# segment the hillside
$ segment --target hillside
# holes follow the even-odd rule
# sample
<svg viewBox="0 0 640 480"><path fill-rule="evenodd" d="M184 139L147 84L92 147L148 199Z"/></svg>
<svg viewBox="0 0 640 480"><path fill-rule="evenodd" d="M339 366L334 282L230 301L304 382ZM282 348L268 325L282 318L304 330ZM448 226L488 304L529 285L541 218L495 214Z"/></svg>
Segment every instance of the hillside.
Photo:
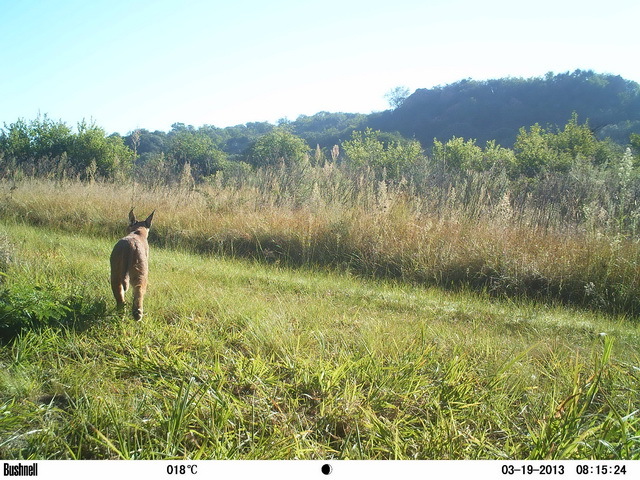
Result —
<svg viewBox="0 0 640 480"><path fill-rule="evenodd" d="M426 150L432 146L434 138L445 141L455 136L476 139L480 145L489 140L496 140L499 145L512 147L520 128L536 124L558 126L564 125L574 112L597 132L600 138L610 137L619 144L626 145L629 141L629 133L640 133L640 85L616 75L599 74L594 72L578 70L574 72L530 78L506 78L482 81L467 79L449 85L418 89L394 109L370 114L319 112L313 115L302 115L294 120L282 119L279 125L284 125L294 134L304 139L312 149L317 145L327 149L350 138L353 131L371 128L392 135L418 139ZM141 130L139 154L155 154L166 151L171 137L186 131L203 133L210 137L219 149L237 159L244 158L249 148L258 138L274 129L275 125L265 122L251 122L246 124L223 128L207 125L198 128L176 122L169 132ZM130 134L125 138L129 146L133 146Z"/></svg>
<svg viewBox="0 0 640 480"><path fill-rule="evenodd" d="M519 128L537 123L541 125L563 125L575 111L581 119L589 119L589 124L601 136L609 136L619 143L627 144L630 133L640 130L640 85L617 76L577 70L577 72L525 79L519 78L507 78L483 81L463 80L453 84L429 89L418 89L403 102L398 108L369 116L367 123L372 128L390 132L397 131L406 137L418 139L424 146L430 145L434 138L446 140L454 136L477 139L481 143L492 139L504 146L513 146Z"/></svg>

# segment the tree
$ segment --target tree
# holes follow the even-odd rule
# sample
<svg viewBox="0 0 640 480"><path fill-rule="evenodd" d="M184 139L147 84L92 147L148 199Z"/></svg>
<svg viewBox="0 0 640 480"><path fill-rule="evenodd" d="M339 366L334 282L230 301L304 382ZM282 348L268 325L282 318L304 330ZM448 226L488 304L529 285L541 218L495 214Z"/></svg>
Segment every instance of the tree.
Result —
<svg viewBox="0 0 640 480"><path fill-rule="evenodd" d="M59 157L69 149L72 141L72 133L71 128L61 121L53 122L46 114L41 117L39 116L29 124L29 135L31 139L31 153L36 158L54 158Z"/></svg>
<svg viewBox="0 0 640 480"><path fill-rule="evenodd" d="M26 121L19 118L16 122L4 127L0 135L0 146L5 156L14 160L19 164L32 158L31 138L29 126Z"/></svg>
<svg viewBox="0 0 640 480"><path fill-rule="evenodd" d="M446 171L457 170L466 170L485 171L495 167L501 167L509 171L513 170L516 162L515 155L511 149L503 148L494 141L488 141L484 149L477 145L474 139L466 140L460 137L454 137L445 143L443 143L435 139L432 151L434 162Z"/></svg>
<svg viewBox="0 0 640 480"><path fill-rule="evenodd" d="M47 175L65 172L92 176L96 174L111 179L116 174L129 174L133 160L133 152L125 146L122 138L118 134L107 138L104 130L93 123L89 124L85 121L79 122L76 135L63 121L53 121L45 115L29 122L21 119L3 129L0 135L0 148L6 157L12 161L15 166L31 166L33 172Z"/></svg>
<svg viewBox="0 0 640 480"><path fill-rule="evenodd" d="M382 139L382 132L367 129L363 132L354 131L351 140L343 142L342 147L352 164L357 167L368 166L373 168L376 173L380 176L386 173L389 178L397 178L401 176L403 170L409 165L418 161L422 158L422 151L420 143L415 140L391 140L385 144Z"/></svg>
<svg viewBox="0 0 640 480"><path fill-rule="evenodd" d="M590 159L597 164L605 163L606 159L596 155L601 152L599 148L601 142L596 139L594 134L587 123L579 124L577 112L573 112L572 116L563 129L556 132L547 132L545 136L548 145L558 153L555 168L561 170L569 169L568 168L578 156Z"/></svg>
<svg viewBox="0 0 640 480"><path fill-rule="evenodd" d="M403 86L399 86L392 89L384 95L385 98L393 109L400 107L410 95L410 91L408 87Z"/></svg>
<svg viewBox="0 0 640 480"><path fill-rule="evenodd" d="M630 135L630 142L631 146L635 151L637 155L640 155L640 134L637 134L633 133L631 134Z"/></svg>
<svg viewBox="0 0 640 480"><path fill-rule="evenodd" d="M548 166L556 163L557 156L557 152L550 147L547 141L546 131L540 125L536 123L528 129L521 127L514 146L516 157L516 164L518 171L526 176L531 177L535 176Z"/></svg>
<svg viewBox="0 0 640 480"><path fill-rule="evenodd" d="M54 122L45 114L27 123L25 120L21 119L3 129L0 135L0 147L6 156L13 158L19 163L55 158L60 156L69 149L72 137L71 129L62 121Z"/></svg>
<svg viewBox="0 0 640 480"><path fill-rule="evenodd" d="M563 128L552 131L535 124L529 130L521 128L514 147L516 158L516 163L520 172L527 176L533 176L544 170L563 172L567 172L578 159L583 159L595 165L604 165L617 154L615 145L608 141L601 141L596 138L594 132L589 128L588 123L579 124L575 112Z"/></svg>
<svg viewBox="0 0 640 480"><path fill-rule="evenodd" d="M134 137L138 134L138 144L136 148L137 153L142 156L146 154L158 154L166 151L167 136L166 132L158 131L151 132L145 129L138 129L124 137L125 143L129 148L133 149L134 145Z"/></svg>
<svg viewBox="0 0 640 480"><path fill-rule="evenodd" d="M211 175L223 168L226 160L226 155L216 147L213 141L209 136L202 132L187 128L176 129L174 123L174 131L169 142L169 155L173 157L177 162L178 167L182 167L186 164L190 164L194 171L196 176L203 177Z"/></svg>
<svg viewBox="0 0 640 480"><path fill-rule="evenodd" d="M454 137L445 143L440 142L434 138L433 152L432 150L434 161L441 166L444 171L455 170L464 170L469 169L482 170L483 154L482 149L476 145L476 140L466 140L460 137Z"/></svg>
<svg viewBox="0 0 640 480"><path fill-rule="evenodd" d="M309 147L304 140L283 128L277 128L272 131L258 138L249 150L249 162L257 167L278 165L283 164L286 166L300 166L308 162L309 156Z"/></svg>
<svg viewBox="0 0 640 480"><path fill-rule="evenodd" d="M117 173L130 174L133 164L133 153L124 143L123 138L118 135L107 137L105 131L94 123L89 124L84 120L77 125L78 132L74 137L69 153L70 161L78 173L92 175L92 171L106 178L113 178Z"/></svg>

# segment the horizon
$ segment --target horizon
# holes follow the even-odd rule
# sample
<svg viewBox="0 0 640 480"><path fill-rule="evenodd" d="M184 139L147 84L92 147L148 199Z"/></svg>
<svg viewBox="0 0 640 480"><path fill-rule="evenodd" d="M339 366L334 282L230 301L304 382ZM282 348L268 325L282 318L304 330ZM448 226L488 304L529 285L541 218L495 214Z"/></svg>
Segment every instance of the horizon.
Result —
<svg viewBox="0 0 640 480"><path fill-rule="evenodd" d="M190 2L102 0L88 3L70 0L53 5L34 1L16 3L0 0L4 13L0 19L0 36L9 47L0 52L0 62L10 74L0 77L0 87L4 93L0 121L3 125L43 115L72 126L83 120L92 121L109 133L125 135L137 129L169 131L174 123L197 126L210 125L222 128L256 122L276 123L281 119L293 120L325 111L366 114L391 108L383 96L394 87L403 86L411 90L447 85L466 79L481 81L502 78L531 78L582 70L619 76L640 83L640 67L632 61L636 44L633 21L640 16L640 5L630 0L612 0L605 11L596 7L596 3L572 1L562 3L540 0L534 12L505 0L493 0L480 6L468 0L449 0L426 5L416 0L401 0L392 6L372 6L360 0L347 3L330 0L321 5L280 0L268 5L248 0L220 6L203 0Z"/></svg>

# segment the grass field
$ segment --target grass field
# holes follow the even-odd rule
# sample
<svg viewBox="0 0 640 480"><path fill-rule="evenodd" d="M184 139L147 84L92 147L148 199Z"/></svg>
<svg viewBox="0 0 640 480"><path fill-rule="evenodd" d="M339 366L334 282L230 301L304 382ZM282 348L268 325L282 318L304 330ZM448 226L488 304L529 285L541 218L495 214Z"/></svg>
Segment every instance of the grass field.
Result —
<svg viewBox="0 0 640 480"><path fill-rule="evenodd" d="M129 209L134 205L138 216L145 216L155 209L158 213L149 239L154 245L228 257L255 259L280 265L348 271L363 277L392 279L411 284L488 292L497 297L534 299L548 303L559 303L640 318L640 245L637 234L615 227L615 207L605 202L589 208L597 213L586 215L578 200L565 201L573 207L549 200L510 201L510 191L486 186L491 177L471 177L418 194L408 185L383 183L365 175L350 177L337 168L324 167L303 174L275 171L259 172L244 180L204 184L196 186L150 186L110 183L25 179L19 182L0 181L0 219L102 238L120 238Z"/></svg>
<svg viewBox="0 0 640 480"><path fill-rule="evenodd" d="M129 459L210 458L259 459L443 459L640 458L640 329L636 320L523 300L492 299L483 293L452 292L395 281L370 279L320 268L299 268L205 255L151 244L150 289L142 322L116 316L108 284L108 256L117 236L106 234L97 221L79 233L13 217L0 225L0 271L4 271L0 313L6 341L0 346L0 457L6 459L125 458ZM82 206L83 215L94 208L90 202Z"/></svg>

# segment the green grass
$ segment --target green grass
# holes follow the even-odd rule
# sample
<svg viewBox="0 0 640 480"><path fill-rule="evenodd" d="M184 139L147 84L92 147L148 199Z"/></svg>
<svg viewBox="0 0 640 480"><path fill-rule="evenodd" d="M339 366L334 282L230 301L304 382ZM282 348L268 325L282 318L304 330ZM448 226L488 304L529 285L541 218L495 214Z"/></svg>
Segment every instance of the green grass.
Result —
<svg viewBox="0 0 640 480"><path fill-rule="evenodd" d="M211 257L151 245L150 284L142 322L116 316L108 284L108 255L116 238L67 233L46 228L8 223L0 227L4 312L18 304L23 328L6 337L0 349L0 457L8 459L116 458L155 459L181 458L288 459L364 458L369 459L415 459L640 458L639 392L640 368L640 327L629 319L523 301L498 301L481 294L457 293L387 281L358 278L350 274Z"/></svg>

